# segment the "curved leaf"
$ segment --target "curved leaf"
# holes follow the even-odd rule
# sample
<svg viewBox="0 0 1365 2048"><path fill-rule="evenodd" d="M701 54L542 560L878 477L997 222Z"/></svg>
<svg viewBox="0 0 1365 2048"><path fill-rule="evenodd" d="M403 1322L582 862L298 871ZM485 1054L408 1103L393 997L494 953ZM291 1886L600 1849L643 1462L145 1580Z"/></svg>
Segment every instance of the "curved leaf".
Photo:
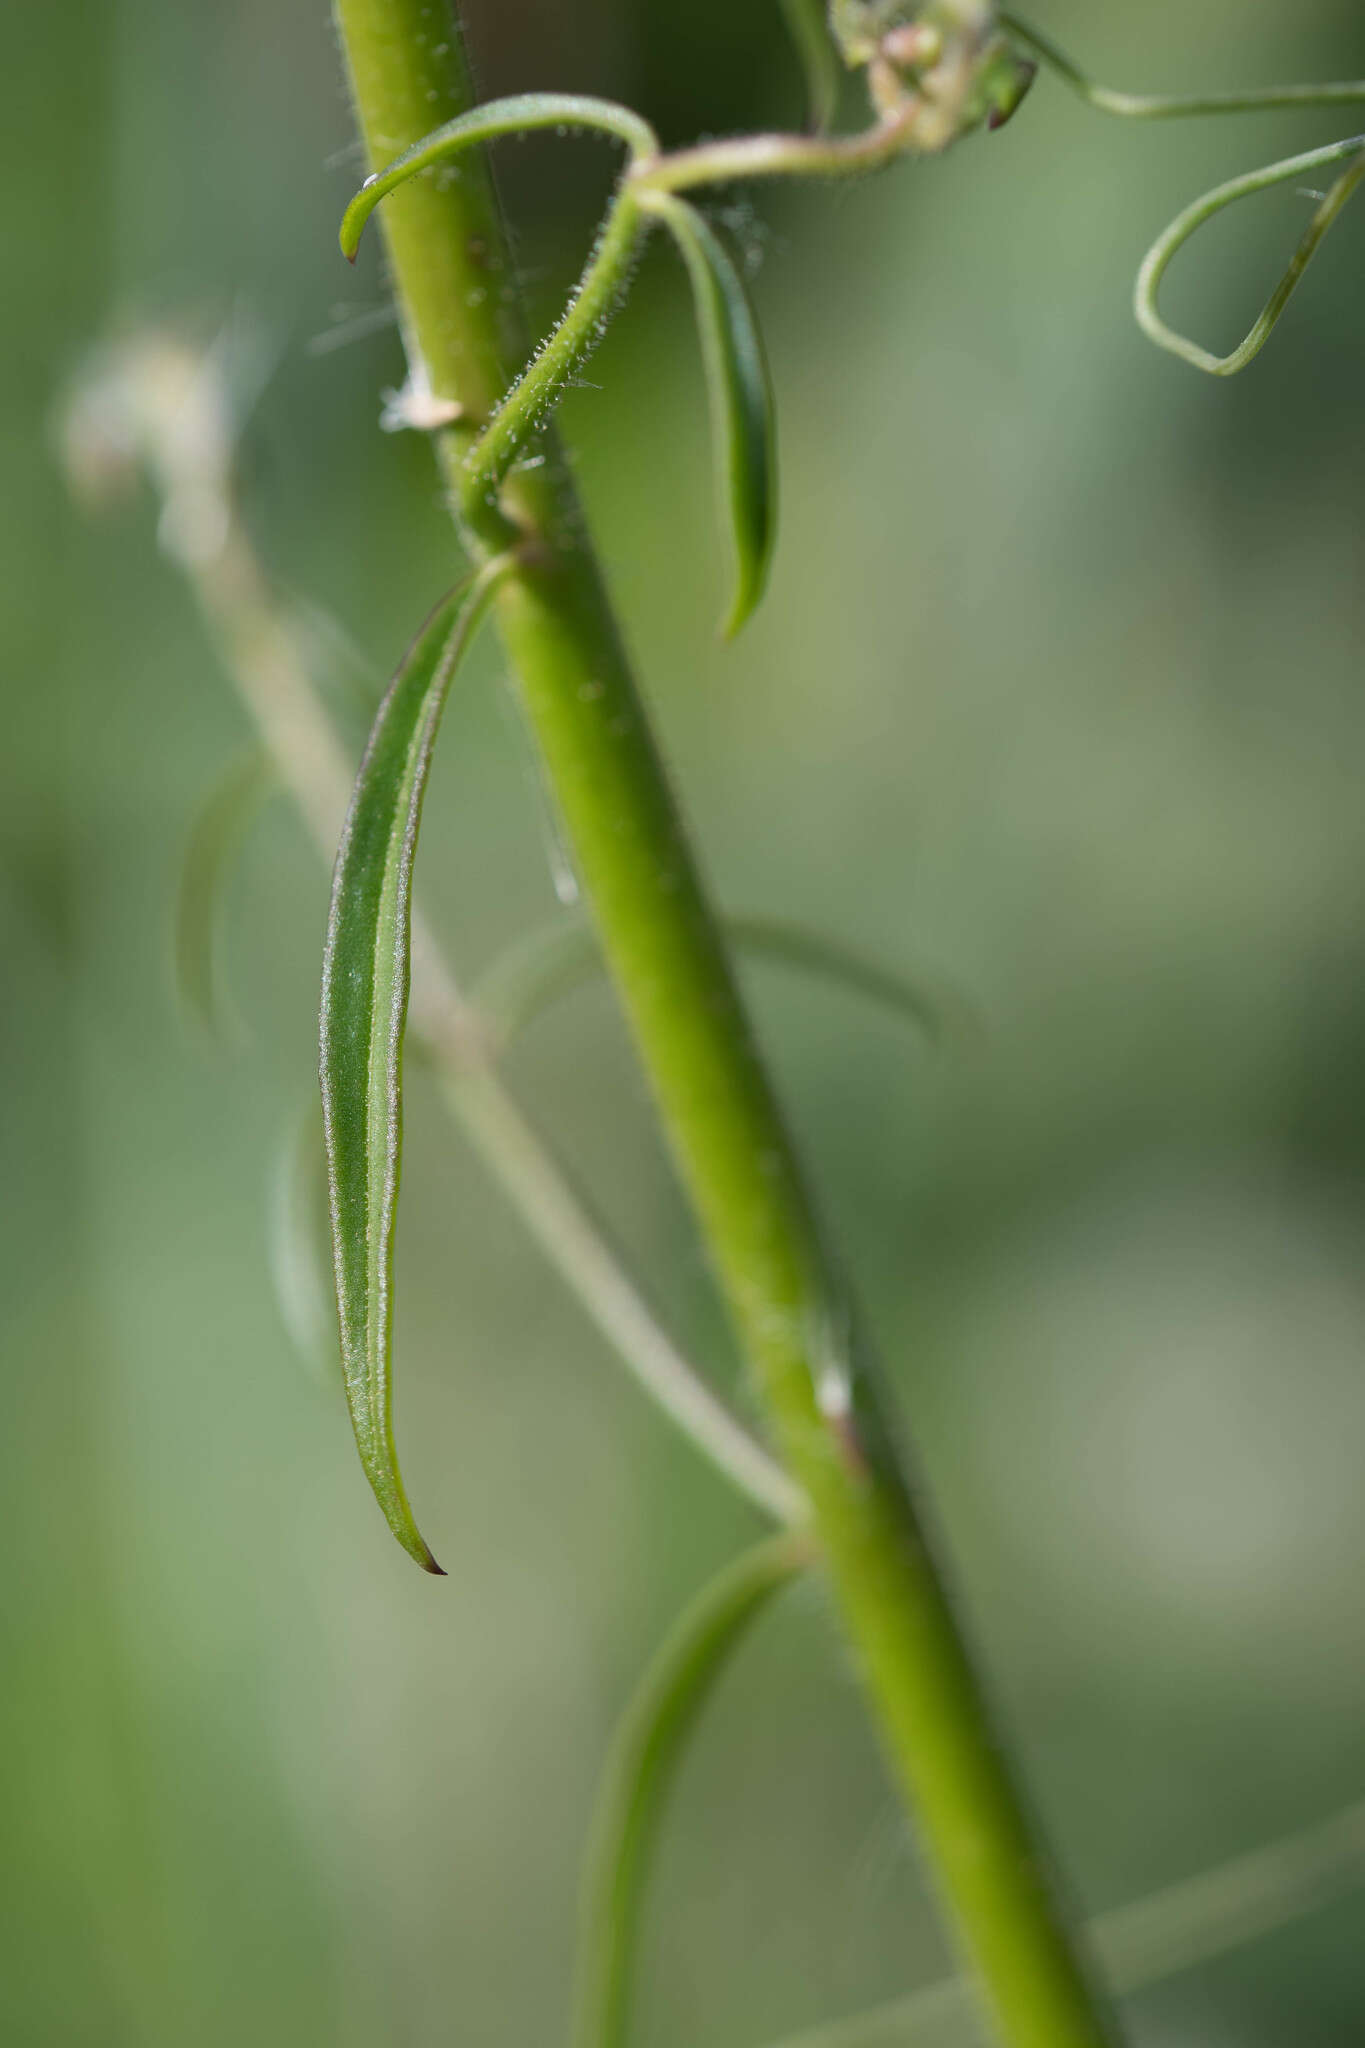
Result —
<svg viewBox="0 0 1365 2048"><path fill-rule="evenodd" d="M205 798L194 821L184 855L174 914L174 965L177 990L185 1010L216 1040L225 1036L224 1011L218 967L218 929L225 883L250 825L276 780L263 749L253 748L233 762Z"/></svg>
<svg viewBox="0 0 1365 2048"><path fill-rule="evenodd" d="M335 867L324 964L320 1040L320 1067L343 1368L348 1403L362 1464L395 1537L423 1568L439 1575L440 1569L415 1525L399 1471L392 1430L391 1345L392 1245L401 1156L401 1070L409 984L412 869L421 810L437 727L453 674L497 582L510 565L501 557L436 609L406 657L380 706L358 775Z"/></svg>
<svg viewBox="0 0 1365 2048"><path fill-rule="evenodd" d="M820 977L863 997L907 1021L934 1044L966 1031L974 1019L963 997L949 987L919 981L885 967L838 940L784 921L758 917L721 917L723 934L736 952ZM489 1025L496 1045L504 1049L553 1003L606 971L590 925L577 922L533 933L494 964L473 991L472 1000Z"/></svg>
<svg viewBox="0 0 1365 2048"><path fill-rule="evenodd" d="M384 168L369 175L346 209L338 236L342 252L353 264L368 217L383 199L409 179L444 164L468 148L503 137L551 128L563 135L573 129L605 133L626 144L632 162L656 156L660 147L658 135L644 119L617 103L577 94L529 93L500 99L467 110L414 143Z"/></svg>
<svg viewBox="0 0 1365 2048"><path fill-rule="evenodd" d="M811 1561L808 1542L790 1535L762 1544L725 1569L691 1603L647 1670L613 1740L598 1798L584 1874L571 2048L624 2048L639 1926L653 1851L668 1793L689 1736L727 1660L749 1624L777 1592Z"/></svg>
<svg viewBox="0 0 1365 2048"><path fill-rule="evenodd" d="M766 358L748 293L733 262L700 212L675 194L651 189L642 200L672 232L689 271L703 350L723 494L735 558L736 580L732 606L722 628L727 638L735 635L757 606L766 585L775 538L776 500L775 430L771 386Z"/></svg>

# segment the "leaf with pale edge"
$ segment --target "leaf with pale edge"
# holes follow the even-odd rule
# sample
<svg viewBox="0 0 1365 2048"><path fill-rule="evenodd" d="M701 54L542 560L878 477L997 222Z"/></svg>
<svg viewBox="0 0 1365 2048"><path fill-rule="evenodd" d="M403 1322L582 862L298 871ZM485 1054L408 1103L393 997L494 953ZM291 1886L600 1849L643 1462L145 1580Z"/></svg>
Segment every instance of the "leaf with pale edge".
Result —
<svg viewBox="0 0 1365 2048"><path fill-rule="evenodd" d="M335 1270L346 1393L361 1461L392 1531L409 1554L430 1573L441 1571L416 1526L399 1471L392 1426L391 1354L393 1233L400 1171L402 1054L409 988L412 869L421 810L438 723L454 671L505 563L485 569L470 589L445 600L422 628L380 706L359 771L335 867L323 976L320 1059Z"/></svg>

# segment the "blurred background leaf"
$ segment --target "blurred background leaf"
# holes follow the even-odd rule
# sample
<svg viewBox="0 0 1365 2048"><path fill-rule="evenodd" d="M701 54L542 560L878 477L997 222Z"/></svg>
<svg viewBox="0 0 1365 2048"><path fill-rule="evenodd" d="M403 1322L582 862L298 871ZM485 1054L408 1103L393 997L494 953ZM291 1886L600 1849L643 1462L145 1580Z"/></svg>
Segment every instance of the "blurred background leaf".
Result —
<svg viewBox="0 0 1365 2048"><path fill-rule="evenodd" d="M872 1309L1038 1798L1085 1907L1106 1909L1329 1814L1364 1789L1361 1436L1365 1426L1365 697L1361 685L1363 219L1346 217L1254 372L1217 388L1147 348L1128 315L1133 267L1159 226L1205 185L1333 132L1297 114L1154 135L1101 122L1044 79L1004 134L858 189L771 193L727 203L772 354L783 447L781 538L768 601L737 650L713 642L717 558L701 378L678 266L659 250L564 416L629 632L723 901L824 928L890 962L929 959L981 1006L987 1042L967 1063L907 1061L901 1025L796 977L755 979L754 999L833 1223ZM402 380L375 247L348 273L334 239L356 165L325 7L82 0L27 15L2 129L25 193L10 213L3 434L5 1074L5 1692L0 1811L15 1897L0 1923L0 2020L25 2044L522 2043L556 2038L566 2016L577 1864L612 1719L680 1604L755 1524L640 1401L412 1077L398 1308L409 1475L455 1576L424 1584L377 1526L337 1398L296 1372L271 1297L261 1211L279 1130L311 1083L326 881L285 805L263 814L224 910L248 1048L226 1063L183 1034L166 961L176 873L198 799L249 736L172 563L158 554L149 495L88 525L70 511L50 445L51 415L88 342L137 320L174 320L207 341L244 305L277 353L241 443L248 506L266 560L386 673L453 572L426 448L376 431L381 390ZM766 1619L724 1682L680 1783L653 1902L640 2023L641 2048L745 2048L937 1977L945 1963L916 1862L813 1591ZM670 140L804 114L801 74L770 0L529 0L517 9L470 7L484 90L590 89L634 102ZM608 996L587 988L516 1051L513 1077L596 1195L692 1350L732 1370L717 1311ZM427 901L467 974L555 912L541 797L490 643L452 710L427 812ZM1053 0L1044 25L1106 80L1173 90L1365 71L1357 11L1342 0L1162 0L1110 16ZM1143 2048L1356 2048L1365 2012L1356 1899L1136 2001ZM504 151L505 182L543 329L575 272L610 170L599 149L546 139ZM1206 263L1170 279L1170 317L1231 341L1309 206L1290 191L1209 232Z"/></svg>

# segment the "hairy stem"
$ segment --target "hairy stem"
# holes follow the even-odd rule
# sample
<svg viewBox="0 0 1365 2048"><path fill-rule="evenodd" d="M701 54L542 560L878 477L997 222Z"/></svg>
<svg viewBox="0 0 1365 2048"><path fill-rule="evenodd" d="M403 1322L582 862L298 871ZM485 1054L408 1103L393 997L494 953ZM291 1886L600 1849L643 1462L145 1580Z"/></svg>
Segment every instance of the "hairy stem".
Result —
<svg viewBox="0 0 1365 2048"><path fill-rule="evenodd" d="M469 492L468 441L455 427L441 437L441 453L474 553L511 525L523 532L522 567L500 587L495 611L605 953L734 1322L794 1476L811 1499L819 1539L895 1770L922 1826L928 1854L1004 2040L1016 2048L1094 2048L1111 2037L1056 1907L1037 1843L982 1700L981 1690L904 1477L880 1390L825 1247L757 1051L628 666L554 436L544 436L545 464L510 476L498 505ZM439 277L474 251L505 282L507 251L484 167L471 154L454 180L412 179L385 202L390 255L416 382L442 399L489 418L494 366L523 357L522 337L504 333L505 294L453 291ZM469 106L472 97L455 24L434 42L431 0L336 0L336 13L371 163L376 169Z"/></svg>

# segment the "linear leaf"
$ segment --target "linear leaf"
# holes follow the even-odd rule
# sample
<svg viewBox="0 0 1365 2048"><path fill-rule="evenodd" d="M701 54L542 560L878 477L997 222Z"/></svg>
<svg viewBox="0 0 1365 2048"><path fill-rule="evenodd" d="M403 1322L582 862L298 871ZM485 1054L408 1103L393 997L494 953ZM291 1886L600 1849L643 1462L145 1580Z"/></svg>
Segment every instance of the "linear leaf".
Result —
<svg viewBox="0 0 1365 2048"><path fill-rule="evenodd" d="M219 927L225 886L248 829L276 779L262 748L253 748L233 762L207 794L194 820L184 856L175 905L173 950L176 985L183 1006L212 1039L227 1036L218 962Z"/></svg>
<svg viewBox="0 0 1365 2048"><path fill-rule="evenodd" d="M324 964L320 1038L320 1070L327 1149L335 1273L346 1394L362 1464L395 1537L425 1570L441 1571L416 1527L400 1475L393 1436L391 1370L392 1245L400 1169L402 1057L409 984L412 867L435 734L453 674L507 561L501 557L435 610L404 660L380 706L359 771L335 867Z"/></svg>
<svg viewBox="0 0 1365 2048"><path fill-rule="evenodd" d="M650 192L647 203L673 234L689 272L703 351L722 491L734 551L736 579L731 608L721 630L732 638L755 610L766 585L775 539L776 503L775 430L771 383L765 354L748 293L733 262L701 213L672 193Z"/></svg>
<svg viewBox="0 0 1365 2048"><path fill-rule="evenodd" d="M783 1586L811 1560L806 1540L788 1535L762 1544L731 1564L695 1598L651 1663L617 1730L603 1775L585 1867L571 2048L624 2048L639 1927L654 1846L670 1786L690 1734L728 1658L751 1621Z"/></svg>
<svg viewBox="0 0 1365 2048"><path fill-rule="evenodd" d="M905 1020L935 1044L968 1034L974 1019L966 1001L956 990L890 970L837 939L778 919L729 916L719 920L727 940L741 957L764 960L820 978L869 1000ZM560 998L606 972L592 927L577 921L536 931L496 962L481 979L471 998L490 1026L495 1042L504 1049Z"/></svg>

